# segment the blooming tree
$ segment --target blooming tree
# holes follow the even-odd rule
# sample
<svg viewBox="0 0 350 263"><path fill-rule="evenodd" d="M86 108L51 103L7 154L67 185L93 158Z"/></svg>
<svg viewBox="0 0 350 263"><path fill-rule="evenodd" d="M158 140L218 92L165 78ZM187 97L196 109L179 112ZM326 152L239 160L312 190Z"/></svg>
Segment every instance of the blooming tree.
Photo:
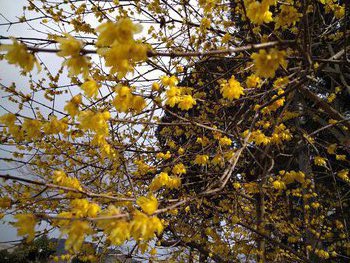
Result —
<svg viewBox="0 0 350 263"><path fill-rule="evenodd" d="M348 262L350 256L349 223L349 144L349 88L349 5L347 1L327 0L261 0L137 1L121 0L28 0L18 21L7 21L2 27L22 25L36 32L35 37L4 35L0 46L2 59L20 71L27 81L27 86L1 84L2 93L1 140L4 150L12 155L1 160L27 167L27 172L1 171L0 206L1 217L13 215L18 232L29 243L38 235L57 229L67 239L65 245L68 254L54 260L76 257L88 261L97 261L108 249L126 244L131 248L128 255L153 261L192 262ZM88 239L100 247L97 251L84 249L84 242ZM48 59L54 60L56 68L49 67ZM47 222L45 231L39 226Z"/></svg>

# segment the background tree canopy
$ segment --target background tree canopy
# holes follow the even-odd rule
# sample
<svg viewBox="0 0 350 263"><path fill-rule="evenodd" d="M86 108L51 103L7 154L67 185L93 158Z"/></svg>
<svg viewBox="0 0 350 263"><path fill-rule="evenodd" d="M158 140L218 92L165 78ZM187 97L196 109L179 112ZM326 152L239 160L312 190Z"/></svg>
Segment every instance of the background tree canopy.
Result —
<svg viewBox="0 0 350 263"><path fill-rule="evenodd" d="M2 69L1 92L1 122L2 163L9 162L12 168L0 172L0 217L9 219L28 243L41 234L56 230L66 237L65 248L69 253L52 259L63 260L77 259L95 261L115 247L127 246L127 257L162 262L350 262L349 220L350 180L349 174L350 148L350 81L349 2L332 0L260 0L203 0L155 1L101 0L28 0L19 19L2 23L1 56L9 65ZM21 76L14 80L7 80L5 71L16 66ZM11 35L11 29L18 26L25 27L29 35ZM91 241L100 249L84 249L84 240ZM26 81L24 86L17 83L21 79Z"/></svg>

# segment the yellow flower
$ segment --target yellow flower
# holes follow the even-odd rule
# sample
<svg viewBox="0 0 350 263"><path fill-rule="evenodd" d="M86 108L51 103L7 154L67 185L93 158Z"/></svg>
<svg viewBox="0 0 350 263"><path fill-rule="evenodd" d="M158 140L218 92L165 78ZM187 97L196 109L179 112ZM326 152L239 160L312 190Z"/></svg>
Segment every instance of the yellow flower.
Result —
<svg viewBox="0 0 350 263"><path fill-rule="evenodd" d="M336 156L336 160L338 160L345 161L346 159L346 155L341 155L337 154Z"/></svg>
<svg viewBox="0 0 350 263"><path fill-rule="evenodd" d="M211 23L211 22L208 18L204 17L201 21L200 27L204 29L206 29L210 27Z"/></svg>
<svg viewBox="0 0 350 263"><path fill-rule="evenodd" d="M240 84L235 78L233 75L228 81L229 82L224 81L221 85L221 92L223 97L228 99L232 101L234 99L239 99L241 95L244 95L243 87Z"/></svg>
<svg viewBox="0 0 350 263"><path fill-rule="evenodd" d="M294 25L299 21L302 14L298 13L298 11L295 7L288 5L282 5L280 8L281 11L280 12L278 16L276 17L275 22L276 22L275 27L277 29L281 27L288 27L292 25Z"/></svg>
<svg viewBox="0 0 350 263"><path fill-rule="evenodd" d="M169 176L166 172L162 172L154 178L149 187L150 190L152 191L156 191L162 187L165 186L171 189L176 188L178 188L181 184L181 180L179 177L175 176Z"/></svg>
<svg viewBox="0 0 350 263"><path fill-rule="evenodd" d="M139 205L143 211L149 215L151 215L157 210L158 206L158 202L155 196L152 195L148 197L139 197L136 202Z"/></svg>
<svg viewBox="0 0 350 263"><path fill-rule="evenodd" d="M168 77L170 76L163 76L161 77L161 81L162 85L167 86L171 87L169 88L176 86L178 84L178 80L176 76L172 75L173 76Z"/></svg>
<svg viewBox="0 0 350 263"><path fill-rule="evenodd" d="M138 113L139 112L140 112L145 108L146 104L146 103L143 97L135 95L134 95L131 103L131 107L134 111Z"/></svg>
<svg viewBox="0 0 350 263"><path fill-rule="evenodd" d="M164 228L162 223L160 219L157 216L149 217L145 214L139 211L135 211L134 215L133 213L133 218L130 224L131 230L131 234L135 240L139 240L141 239L146 241L154 237L157 231L158 235L162 233Z"/></svg>
<svg viewBox="0 0 350 263"><path fill-rule="evenodd" d="M340 171L337 173L337 175L338 177L347 182L350 182L350 179L348 175L349 174L349 170L348 169L344 169Z"/></svg>
<svg viewBox="0 0 350 263"><path fill-rule="evenodd" d="M116 41L120 43L130 43L134 41L133 35L142 31L142 26L138 24L134 24L129 18L121 18L115 23L111 22L107 22L97 27L96 31L100 33L97 40L96 45L99 46L108 46L112 44Z"/></svg>
<svg viewBox="0 0 350 263"><path fill-rule="evenodd" d="M330 144L327 148L327 152L330 154L335 154L336 148L337 148L337 144Z"/></svg>
<svg viewBox="0 0 350 263"><path fill-rule="evenodd" d="M260 87L261 79L257 76L253 74L249 76L246 81L247 88L251 89L252 88L258 88Z"/></svg>
<svg viewBox="0 0 350 263"><path fill-rule="evenodd" d="M268 23L272 21L272 14L269 10L269 5L258 1L254 1L249 4L246 9L247 9L247 17L255 24L256 24L260 25L264 23Z"/></svg>
<svg viewBox="0 0 350 263"><path fill-rule="evenodd" d="M126 221L122 219L108 219L104 220L98 220L97 222L97 226L102 229L103 229L104 233L106 233L108 237L108 241L109 239L113 245L121 245L127 240L130 238L130 228L131 228L130 224ZM109 205L108 208L101 212L100 215L102 217L109 217L119 215L120 213L119 209L117 208L113 205Z"/></svg>
<svg viewBox="0 0 350 263"><path fill-rule="evenodd" d="M17 229L17 234L21 236L27 236L27 242L31 242L34 238L35 236L35 227L36 223L35 216L31 214L18 214L14 216L17 221L14 225Z"/></svg>
<svg viewBox="0 0 350 263"><path fill-rule="evenodd" d="M190 95L185 95L181 96L179 101L178 103L178 107L182 110L187 110L191 109L195 104L196 106L196 100Z"/></svg>
<svg viewBox="0 0 350 263"><path fill-rule="evenodd" d="M96 97L98 94L98 89L102 86L95 81L96 80L90 79L82 84L81 89L84 91L85 95L89 97L89 98L94 97Z"/></svg>
<svg viewBox="0 0 350 263"><path fill-rule="evenodd" d="M167 185L168 182L170 178L169 177L167 173L163 172L162 171L159 175L154 178L149 187L151 191L155 191L166 185Z"/></svg>
<svg viewBox="0 0 350 263"><path fill-rule="evenodd" d="M180 177L176 176L170 176L168 181L167 186L168 188L173 189L175 188L176 189L180 187L181 185L181 181Z"/></svg>
<svg viewBox="0 0 350 263"><path fill-rule="evenodd" d="M66 129L67 131L68 126L65 120L64 119L60 120L58 120L56 116L51 116L49 122L45 123L43 127L43 132L44 130L45 134L52 134L65 133Z"/></svg>
<svg viewBox="0 0 350 263"><path fill-rule="evenodd" d="M89 69L90 63L89 65L89 60L84 56L76 56L69 58L62 64L68 66L69 76L76 76L82 73L84 78L86 78L88 77Z"/></svg>
<svg viewBox="0 0 350 263"><path fill-rule="evenodd" d="M82 98L80 94L75 96L65 105L64 109L71 117L75 117L79 112L79 106L82 102Z"/></svg>
<svg viewBox="0 0 350 263"><path fill-rule="evenodd" d="M77 221L72 221L70 225L65 229L61 232L64 232L68 234L68 237L65 243L65 249L68 251L78 252L80 249L82 245L85 238L85 235L92 233L92 230L90 224L88 223L89 222L76 220Z"/></svg>
<svg viewBox="0 0 350 263"><path fill-rule="evenodd" d="M181 89L173 85L171 86L170 87L168 91L167 89L166 95L167 99L165 103L171 107L173 107L178 103L179 103L181 96L180 98L181 93ZM172 81L168 80L164 80L164 82L169 84ZM162 81L163 83L163 78Z"/></svg>
<svg viewBox="0 0 350 263"><path fill-rule="evenodd" d="M136 62L144 60L147 58L147 49L144 45L135 43L131 44L122 44L114 43L110 48L98 49L98 54L104 57L106 66L111 68L109 73L113 74L117 73L117 77L120 79L124 77L128 72L133 72L133 68Z"/></svg>
<svg viewBox="0 0 350 263"><path fill-rule="evenodd" d="M26 132L26 136L30 139L36 139L40 137L41 135L41 130L42 124L39 120L35 120L25 119L23 124L22 127L25 132Z"/></svg>
<svg viewBox="0 0 350 263"><path fill-rule="evenodd" d="M314 164L320 166L326 166L326 159L319 156L316 156L314 159Z"/></svg>
<svg viewBox="0 0 350 263"><path fill-rule="evenodd" d="M177 164L173 167L172 172L177 175L185 174L186 172L186 168L184 164L183 163L179 163Z"/></svg>
<svg viewBox="0 0 350 263"><path fill-rule="evenodd" d="M200 165L206 165L209 159L209 156L207 155L196 155L194 162L195 164Z"/></svg>
<svg viewBox="0 0 350 263"><path fill-rule="evenodd" d="M58 38L57 41L60 45L60 52L57 53L58 56L64 57L68 57L64 63L68 68L69 72L69 76L75 76L80 74L81 73L83 74L84 78L87 78L89 69L89 62L87 58L81 55L80 54L82 47L82 42L76 39L70 35L69 34L65 34L65 38Z"/></svg>
<svg viewBox="0 0 350 263"><path fill-rule="evenodd" d="M65 38L58 38L57 41L60 44L59 49L60 47L60 52L57 53L57 55L63 57L70 56L74 57L75 56L79 56L82 48L82 42L76 39L70 35L66 33L65 36Z"/></svg>
<svg viewBox="0 0 350 263"><path fill-rule="evenodd" d="M219 139L219 144L222 146L230 146L232 144L232 140L225 136Z"/></svg>
<svg viewBox="0 0 350 263"><path fill-rule="evenodd" d="M286 187L285 183L279 180L277 180L273 182L273 187L277 190L281 190L286 189Z"/></svg>
<svg viewBox="0 0 350 263"><path fill-rule="evenodd" d="M116 88L117 95L113 101L113 104L118 111L121 112L128 112L129 110L133 110L137 112L139 112L143 110L146 104L146 103L143 97L135 95L132 94L130 88L126 86L121 86Z"/></svg>
<svg viewBox="0 0 350 263"><path fill-rule="evenodd" d="M253 60L255 68L256 74L257 76L267 78L273 78L275 75L276 70L277 70L280 65L284 68L288 67L287 66L287 62L285 59L286 52L284 51L280 51L274 48L270 49L268 53L264 50L259 50L259 53L254 53L250 56Z"/></svg>
<svg viewBox="0 0 350 263"><path fill-rule="evenodd" d="M12 38L13 44L11 45L0 45L0 51L7 51L7 53L5 56L9 64L15 64L21 67L22 68L24 72L29 72L33 69L35 62L40 70L40 67L33 54L29 53L26 46L23 44L19 43L16 39Z"/></svg>
<svg viewBox="0 0 350 263"><path fill-rule="evenodd" d="M158 82L154 82L152 85L152 90L154 91L158 91L160 88L160 86Z"/></svg>

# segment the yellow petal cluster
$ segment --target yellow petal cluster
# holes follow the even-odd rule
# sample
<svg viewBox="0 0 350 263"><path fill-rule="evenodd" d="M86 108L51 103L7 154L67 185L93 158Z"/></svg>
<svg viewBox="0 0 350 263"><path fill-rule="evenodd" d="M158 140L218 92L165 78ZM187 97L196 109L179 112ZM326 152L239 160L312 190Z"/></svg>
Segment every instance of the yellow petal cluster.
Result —
<svg viewBox="0 0 350 263"><path fill-rule="evenodd" d="M13 217L18 220L14 224L14 225L17 229L17 234L21 236L27 236L27 242L29 242L33 240L35 236L35 230L36 220L34 215L30 214L18 214Z"/></svg>
<svg viewBox="0 0 350 263"><path fill-rule="evenodd" d="M136 112L140 112L145 108L146 104L146 103L143 97L136 95L132 94L131 90L129 87L125 86L121 86L116 88L117 95L113 101L113 104L118 111L120 112L124 112L126 113L132 110Z"/></svg>
<svg viewBox="0 0 350 263"><path fill-rule="evenodd" d="M207 155L196 155L194 162L194 163L198 165L202 165L202 166L207 164L209 159L209 156Z"/></svg>
<svg viewBox="0 0 350 263"><path fill-rule="evenodd" d="M65 105L64 109L71 117L75 117L79 112L79 106L82 102L82 96L79 94L75 96Z"/></svg>
<svg viewBox="0 0 350 263"><path fill-rule="evenodd" d="M156 191L164 186L171 189L176 188L178 188L181 184L181 180L179 177L175 176L169 176L168 173L164 172L162 172L154 178L151 183L149 187L150 190L152 191Z"/></svg>
<svg viewBox="0 0 350 263"><path fill-rule="evenodd" d="M239 99L241 95L244 95L243 87L241 85L235 78L233 75L228 81L224 80L221 84L221 88L220 90L222 94L223 97L228 99L232 101L234 99Z"/></svg>
<svg viewBox="0 0 350 263"><path fill-rule="evenodd" d="M144 212L149 215L151 215L157 210L158 206L158 202L155 196L151 195L148 197L139 197L136 202L141 208L143 212Z"/></svg>
<svg viewBox="0 0 350 263"><path fill-rule="evenodd" d="M87 78L89 70L89 63L88 59L84 56L80 54L82 49L82 42L76 39L72 36L68 34L63 34L66 36L63 38L58 38L57 41L60 45L59 47L61 51L56 54L59 56L64 57L68 57L64 63L68 68L70 77L71 76L75 76L80 74L81 73L83 74L84 78Z"/></svg>
<svg viewBox="0 0 350 263"><path fill-rule="evenodd" d="M17 65L22 68L24 72L30 72L33 68L35 63L37 63L37 62L33 54L29 53L26 46L24 44L20 43L15 39L11 39L13 40L13 44L11 45L0 45L0 51L7 51L7 55L6 53L5 58L7 60L9 64L13 64ZM39 64L37 64L39 69L40 68Z"/></svg>
<svg viewBox="0 0 350 263"><path fill-rule="evenodd" d="M89 79L81 85L81 89L82 89L87 97L92 98L93 96L95 99L98 94L98 91L101 86L101 85L96 82L95 80L91 79Z"/></svg>
<svg viewBox="0 0 350 263"><path fill-rule="evenodd" d="M250 1L245 1L247 16L250 20L252 22L255 24L260 25L264 23L268 23L272 21L273 21L272 14L272 13L269 9L271 4L269 0L263 0L262 2L256 1L251 2ZM247 2L250 2L250 3L247 6Z"/></svg>
<svg viewBox="0 0 350 263"><path fill-rule="evenodd" d="M254 65L256 73L257 76L267 78L273 78L275 75L276 70L281 66L284 68L288 67L287 66L287 61L285 60L286 52L284 51L280 51L274 48L273 48L268 51L261 49L258 53L254 53L250 56L253 60Z"/></svg>
<svg viewBox="0 0 350 263"><path fill-rule="evenodd" d="M110 22L105 23L99 26L96 30L100 33L97 42L97 46L102 47L97 50L98 54L104 57L106 66L111 67L110 71L111 75L116 73L119 79L123 78L128 72L132 72L136 63L147 59L147 45L134 41L134 34L141 31L141 26L133 24L129 18L121 18L116 23Z"/></svg>
<svg viewBox="0 0 350 263"><path fill-rule="evenodd" d="M78 179L77 178L68 176L64 171L61 170L57 170L53 172L53 176L52 177L54 184L55 184L66 187L73 188L78 190L82 190L82 188Z"/></svg>

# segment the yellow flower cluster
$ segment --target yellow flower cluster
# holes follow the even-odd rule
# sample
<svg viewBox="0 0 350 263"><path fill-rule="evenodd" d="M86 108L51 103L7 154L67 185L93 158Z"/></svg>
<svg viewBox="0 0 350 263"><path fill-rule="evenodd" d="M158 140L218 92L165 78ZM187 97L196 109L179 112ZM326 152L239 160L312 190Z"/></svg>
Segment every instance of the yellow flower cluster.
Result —
<svg viewBox="0 0 350 263"><path fill-rule="evenodd" d="M25 131L27 140L28 139L31 140L40 138L42 134L41 132L42 124L39 120L33 119L25 119L22 126L23 131Z"/></svg>
<svg viewBox="0 0 350 263"><path fill-rule="evenodd" d="M58 185L61 186L72 188L79 190L82 190L82 188L78 179L73 177L69 177L64 171L58 170L56 171L54 171L53 174L52 179L53 177L53 182Z"/></svg>
<svg viewBox="0 0 350 263"><path fill-rule="evenodd" d="M74 118L79 112L79 106L82 102L82 96L79 94L75 96L65 105L64 109L70 116Z"/></svg>
<svg viewBox="0 0 350 263"><path fill-rule="evenodd" d="M298 11L295 7L288 5L282 5L280 8L280 12L278 16L275 19L275 28L277 29L281 27L284 28L290 27L292 25L294 26L300 19L301 16L302 18L302 14L298 13Z"/></svg>
<svg viewBox="0 0 350 263"><path fill-rule="evenodd" d="M66 131L68 127L68 125L65 119L58 120L56 116L51 116L49 122L45 123L43 126L43 130L45 134L53 134L66 133Z"/></svg>
<svg viewBox="0 0 350 263"><path fill-rule="evenodd" d="M99 220L97 224L97 226L103 230L108 236L109 241L114 245L121 245L130 238L130 227L129 223L125 220L121 219L116 219L112 220ZM106 217L119 215L120 213L119 209L112 205L110 205L106 210L101 213L101 216Z"/></svg>
<svg viewBox="0 0 350 263"><path fill-rule="evenodd" d="M61 227L61 232L69 235L65 243L65 248L67 251L71 251L75 253L79 251L85 238L85 235L90 234L93 232L91 225L87 221L83 221L82 219L88 217L96 217L101 210L98 204L89 202L87 199L73 199L70 204L70 211L66 212L61 212L57 217L70 218L79 218L80 220L75 220L71 221L65 220L60 220L55 223Z"/></svg>
<svg viewBox="0 0 350 263"><path fill-rule="evenodd" d="M130 88L126 86L121 86L116 89L117 95L113 100L113 104L118 111L121 112L125 112L125 113L131 110L135 111L136 112L140 112L145 108L146 104L146 103L143 97L137 95L133 95Z"/></svg>
<svg viewBox="0 0 350 263"><path fill-rule="evenodd" d="M158 206L158 202L155 196L153 195L148 196L150 197L139 197L136 201L137 205L138 205L141 207L142 211L149 215L151 215L157 210Z"/></svg>
<svg viewBox="0 0 350 263"><path fill-rule="evenodd" d="M282 176L283 180L286 184L290 184L295 182L299 182L300 184L304 184L305 182L305 174L301 171L297 172L293 170L287 172L283 170L279 171L279 173Z"/></svg>
<svg viewBox="0 0 350 263"><path fill-rule="evenodd" d="M177 175L187 174L186 173L186 168L184 164L183 163L179 163L177 164L173 167L172 172Z"/></svg>
<svg viewBox="0 0 350 263"><path fill-rule="evenodd" d="M132 237L138 242L142 240L143 241L147 241L151 239L155 236L155 233L160 234L162 233L164 227L161 221L158 217L154 216L150 217L145 214L141 212L136 210L133 214L132 222L129 222L123 219L104 219L98 221L97 226L103 230L107 234L108 238L113 245L121 245ZM101 213L101 217L109 217L118 216L120 213L119 209L112 205L110 205L106 210Z"/></svg>
<svg viewBox="0 0 350 263"><path fill-rule="evenodd" d="M133 215L133 219L130 223L131 233L132 237L136 240L142 240L147 241L151 239L155 236L155 233L159 234L158 235L162 233L164 228L162 223L160 219L156 216L150 217L143 213L139 211L135 211Z"/></svg>
<svg viewBox="0 0 350 263"><path fill-rule="evenodd" d="M332 0L320 0L318 1L325 5L325 9L327 13L328 13L332 11L337 19L340 19L344 17L345 15L345 4L341 5L337 4L338 1Z"/></svg>
<svg viewBox="0 0 350 263"><path fill-rule="evenodd" d="M224 80L222 80L220 85L221 89L220 90L222 94L223 97L228 99L231 101L234 99L239 99L241 95L244 95L243 87L241 85L235 78L233 75L228 81Z"/></svg>
<svg viewBox="0 0 350 263"><path fill-rule="evenodd" d="M181 184L181 179L177 176L169 176L168 173L164 172L162 172L154 178L151 183L149 187L150 190L152 191L156 191L164 186L171 189L176 188L178 188Z"/></svg>
<svg viewBox="0 0 350 263"><path fill-rule="evenodd" d="M82 245L86 235L90 234L93 232L91 227L89 223L85 221L78 220L74 220L67 226L66 226L62 229L62 233L64 233L68 235L68 237L65 242L65 249L68 251L72 251L73 253L77 253L80 249Z"/></svg>
<svg viewBox="0 0 350 263"><path fill-rule="evenodd" d="M170 151L165 152L167 153L163 153L161 152L156 154L156 158L159 159L167 160L171 158L171 154Z"/></svg>
<svg viewBox="0 0 350 263"><path fill-rule="evenodd" d="M75 199L70 202L71 211L72 215L75 215L73 216L79 218L90 217L96 217L97 215L101 210L100 206L98 204L89 202L87 199Z"/></svg>
<svg viewBox="0 0 350 263"><path fill-rule="evenodd" d="M286 186L284 182L280 180L275 180L272 184L273 187L277 190L282 190L286 189Z"/></svg>
<svg viewBox="0 0 350 263"><path fill-rule="evenodd" d="M284 68L288 67L287 66L287 61L285 60L286 52L284 51L280 51L274 48L271 48L268 53L267 51L262 49L258 51L260 52L258 53L254 53L250 56L253 60L254 65L256 73L257 76L267 78L274 78L276 70L281 66Z"/></svg>
<svg viewBox="0 0 350 263"><path fill-rule="evenodd" d="M133 174L138 177L146 174L150 172L154 172L155 168L151 166L144 162L144 160L135 160L134 163L137 167L137 169Z"/></svg>
<svg viewBox="0 0 350 263"><path fill-rule="evenodd" d="M116 155L115 151L109 144L106 139L109 134L108 124L107 122L111 117L109 111L99 112L96 113L90 110L86 110L79 113L78 119L80 123L80 127L84 130L89 130L95 132L94 137L92 141L92 144L99 146L101 153L102 157L107 157L114 158Z"/></svg>
<svg viewBox="0 0 350 263"><path fill-rule="evenodd" d="M230 139L226 136L223 137L219 139L219 144L222 146L230 146L232 144L232 140Z"/></svg>
<svg viewBox="0 0 350 263"><path fill-rule="evenodd" d="M178 81L176 77L174 76L168 77L170 76L163 76L161 79L161 83L165 86L169 86L169 88L166 93L166 105L168 105L171 107L175 107L176 103L177 104L179 109L188 111L187 110L191 109L195 104L196 106L196 100L189 94L185 94L187 93L189 89L177 87Z"/></svg>
<svg viewBox="0 0 350 263"><path fill-rule="evenodd" d="M26 46L23 44L18 42L16 39L12 38L13 44L11 45L3 45L5 44L0 45L0 51L7 51L7 55L6 53L5 58L7 60L9 64L15 64L22 68L24 72L29 72L33 69L35 62L37 66L40 70L40 66L36 60L33 54L29 53Z"/></svg>
<svg viewBox="0 0 350 263"><path fill-rule="evenodd" d="M114 23L112 22L108 22L100 25L96 30L99 34L96 45L100 47L97 52L104 57L106 66L111 68L110 73L112 74L116 73L119 79L123 78L128 72L132 72L136 63L147 59L147 47L145 44L139 43L134 40L134 34L141 32L142 28L141 26L133 24L129 18L121 18L118 22Z"/></svg>
<svg viewBox="0 0 350 263"><path fill-rule="evenodd" d="M58 38L57 41L60 45L60 52L57 53L58 56L63 57L69 57L64 63L68 68L70 77L71 76L75 76L80 74L81 73L83 74L84 78L87 78L89 71L89 63L88 59L84 56L83 57L80 53L82 49L82 42L76 39L72 36L68 34L63 34L66 36L63 38Z"/></svg>
<svg viewBox="0 0 350 263"><path fill-rule="evenodd" d="M320 156L316 156L314 159L314 164L318 166L324 166L325 168L326 164L326 158L324 158Z"/></svg>
<svg viewBox="0 0 350 263"><path fill-rule="evenodd" d="M89 79L81 85L81 89L84 91L85 95L89 97L89 98L94 97L95 99L98 94L98 91L101 86L101 85L96 82L95 80L91 79Z"/></svg>
<svg viewBox="0 0 350 263"><path fill-rule="evenodd" d="M260 25L264 23L268 23L272 21L273 21L272 14L272 13L269 9L272 4L275 4L276 1L266 0L262 0L262 2L245 0L245 4L247 12L247 16L250 20L252 22L255 24Z"/></svg>
<svg viewBox="0 0 350 263"><path fill-rule="evenodd" d="M17 229L17 234L21 236L27 236L27 242L29 242L33 240L35 236L35 230L36 220L34 215L30 214L18 214L13 217L18 220L14 224L14 225Z"/></svg>
<svg viewBox="0 0 350 263"><path fill-rule="evenodd" d="M284 124L281 124L276 126L271 136L266 135L259 129L251 132L251 135L249 139L249 142L253 142L257 145L265 145L265 146L271 143L274 144L280 144L284 141L290 141L292 138L292 133L291 135L289 128L288 130ZM247 130L243 132L243 137L245 137L249 134L249 130Z"/></svg>
<svg viewBox="0 0 350 263"><path fill-rule="evenodd" d="M24 136L23 131L20 126L15 124L16 120L16 115L15 115L11 113L9 113L2 115L0 118L0 123L5 125L7 127L8 131L14 138L14 139L19 141L23 139Z"/></svg>
<svg viewBox="0 0 350 263"><path fill-rule="evenodd" d="M195 164L204 166L205 165L208 163L209 157L208 155L196 155L194 162Z"/></svg>
<svg viewBox="0 0 350 263"><path fill-rule="evenodd" d="M84 130L89 130L93 131L98 135L108 136L108 124L107 122L110 118L110 114L108 111L100 112L96 112L96 113L90 110L86 110L79 113L78 119L80 123L80 127Z"/></svg>
<svg viewBox="0 0 350 263"><path fill-rule="evenodd" d="M260 88L261 84L261 79L257 76L253 74L249 76L248 76L246 80L246 84L247 88L251 89L254 88Z"/></svg>
<svg viewBox="0 0 350 263"><path fill-rule="evenodd" d="M346 182L350 182L349 173L349 169L344 169L340 171L337 174L338 177Z"/></svg>

